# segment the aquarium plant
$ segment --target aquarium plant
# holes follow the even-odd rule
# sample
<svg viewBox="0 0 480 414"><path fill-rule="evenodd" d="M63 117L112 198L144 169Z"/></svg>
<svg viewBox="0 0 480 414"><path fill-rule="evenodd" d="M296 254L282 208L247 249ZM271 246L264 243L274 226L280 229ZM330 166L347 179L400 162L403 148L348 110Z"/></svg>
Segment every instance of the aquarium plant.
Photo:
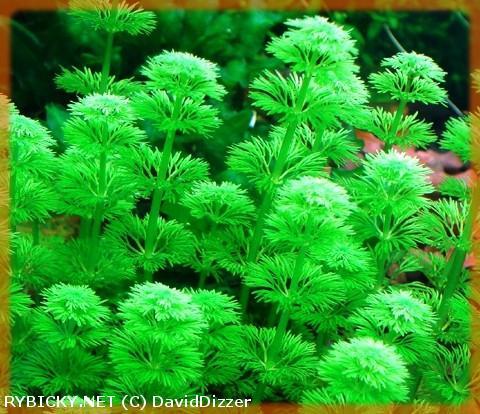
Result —
<svg viewBox="0 0 480 414"><path fill-rule="evenodd" d="M225 153L215 155L223 160L223 172L214 171L198 152L198 143L210 141L208 148L224 148L214 131L229 127L229 119L222 119L222 103L229 92L222 67L186 50L158 50L138 68L136 78L120 79L115 76L112 57L124 40L139 42L155 28L156 14L116 0L73 1L67 13L73 23L98 34L105 44L97 65L62 69L54 82L71 97L62 126L63 142L57 142L42 120L22 116L14 103L8 103L10 159L10 247L12 355L11 391L16 395L113 395L118 403L123 395L172 398L200 395L335 407L356 404L460 404L470 396L469 270L465 264L475 220L471 187L454 176L435 187L430 170L413 152L437 142L443 150L455 152L465 164L472 158L470 129L473 115L449 119L440 137L420 113L409 113L410 104L443 105L448 94L442 85L446 74L431 58L417 52L402 52L381 61L381 69L365 82L359 77L358 48L349 30L317 14L285 21L281 34L270 39L265 48L278 69L267 68L250 82L248 94L256 119L266 127L251 136L238 137ZM381 142L380 150L366 155L357 131L373 133ZM375 107L369 92L384 95L391 107Z"/></svg>

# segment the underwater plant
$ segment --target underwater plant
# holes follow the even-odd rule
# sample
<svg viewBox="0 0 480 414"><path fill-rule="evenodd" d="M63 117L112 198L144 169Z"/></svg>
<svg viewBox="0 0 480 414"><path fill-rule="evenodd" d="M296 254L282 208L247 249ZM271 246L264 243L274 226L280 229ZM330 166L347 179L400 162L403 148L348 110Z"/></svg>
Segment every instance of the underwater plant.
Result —
<svg viewBox="0 0 480 414"><path fill-rule="evenodd" d="M455 152L463 163L470 162L472 115L449 119L440 138L420 113L407 113L410 104L443 105L448 95L442 85L446 74L431 58L415 52L402 52L381 61L381 70L364 83L357 62L359 51L350 32L327 18L311 15L286 21L283 34L273 37L265 47L280 69L266 68L251 81L248 92L256 118L264 125L251 136L237 137L225 154L215 154L224 161L220 171L209 164L199 148L222 148L215 131L230 125L222 106L228 92L224 68L189 51L158 50L139 67L135 78L119 79L114 75L114 54L121 54L120 44L129 36L147 36L155 27L156 14L116 0L71 1L68 19L102 38L103 53L91 67L63 68L54 82L71 97L61 129L64 141L60 143L40 120L27 118L10 102L10 246L12 354L12 392L16 395L35 393L67 395L112 395L118 403L124 394L176 398L201 395L314 405L346 407L351 404L460 404L469 397L470 323L468 302L470 275L464 261L471 250L474 222L472 189L460 179L451 176L438 187L431 182L431 170L413 153L438 141L442 150ZM365 155L355 131L370 132L380 140L382 149ZM373 106L369 91L384 95L395 110ZM67 220L68 232L50 231L58 220Z"/></svg>

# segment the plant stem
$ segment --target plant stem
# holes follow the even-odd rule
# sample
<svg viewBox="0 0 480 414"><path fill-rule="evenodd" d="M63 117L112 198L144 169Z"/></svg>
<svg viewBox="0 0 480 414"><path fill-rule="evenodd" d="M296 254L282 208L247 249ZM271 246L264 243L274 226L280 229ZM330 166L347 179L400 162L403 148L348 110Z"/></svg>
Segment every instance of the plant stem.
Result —
<svg viewBox="0 0 480 414"><path fill-rule="evenodd" d="M384 278L388 276L389 264L389 259L388 254L381 254L381 262L379 266L378 273L378 282L381 287ZM387 208L385 215L383 230L383 236L384 238L388 237L388 232L389 234L392 224L392 218L393 218L391 209Z"/></svg>
<svg viewBox="0 0 480 414"><path fill-rule="evenodd" d="M393 138L398 132L399 125L406 108L408 101L404 98L399 100L399 104L393 121L391 127L390 133ZM410 90L411 86L411 80L407 78L405 89L405 93L408 94ZM386 142L385 143L385 149L384 147L385 152L391 149L392 145Z"/></svg>
<svg viewBox="0 0 480 414"><path fill-rule="evenodd" d="M293 117L288 122L288 124L279 154L273 169L271 178L273 185L270 189L265 192L263 198L260 208L257 215L257 220L249 247L247 258L247 263L256 261L260 247L261 241L263 235L265 220L274 200L279 180L285 166L291 146L293 142L296 130L299 123L299 115L302 111L308 89L312 76L310 75L305 75L299 93L298 98L295 105ZM240 302L244 315L247 311L250 292L249 287L244 284L241 289L240 296Z"/></svg>
<svg viewBox="0 0 480 414"><path fill-rule="evenodd" d="M405 99L401 99L399 102L395 116L391 126L390 135L391 133L392 137L396 135L397 134L399 125L407 104L407 102ZM387 151L391 149L392 145L386 142L385 141L385 145L384 150Z"/></svg>
<svg viewBox="0 0 480 414"><path fill-rule="evenodd" d="M113 48L114 32L108 32L104 59L102 67L100 87L100 92L105 93L107 89L109 82L110 71L111 65L111 60Z"/></svg>
<svg viewBox="0 0 480 414"><path fill-rule="evenodd" d="M208 273L206 270L202 270L200 273L199 283L198 287L199 289L203 289L205 287L207 276L208 278Z"/></svg>
<svg viewBox="0 0 480 414"><path fill-rule="evenodd" d="M443 293L438 312L438 324L440 330L443 326L448 315L448 306L450 301L458 287L465 260L467 253L465 250L456 248L453 252L444 270L444 276L447 280L447 284Z"/></svg>
<svg viewBox="0 0 480 414"><path fill-rule="evenodd" d="M270 309L269 315L268 315L266 327L270 327L274 326L277 318L276 306L274 305L272 305Z"/></svg>
<svg viewBox="0 0 480 414"><path fill-rule="evenodd" d="M275 192L274 190L265 192L265 194L257 214L257 219L252 238L250 242L247 258L247 263L255 262L256 261L262 238L265 219L267 214L271 207L274 198ZM240 294L240 304L245 314L248 307L248 303L250 292L250 288L243 283Z"/></svg>
<svg viewBox="0 0 480 414"><path fill-rule="evenodd" d="M82 217L80 223L79 237L84 240L89 238L90 236L90 230L92 226L92 224L91 219L90 219L86 217Z"/></svg>
<svg viewBox="0 0 480 414"><path fill-rule="evenodd" d="M157 231L158 219L160 212L162 197L162 191L161 187L164 182L165 181L171 156L176 133L176 129L170 129L167 134L163 149L159 168L157 172L157 185L153 193L151 208L149 214L145 242L145 255L147 258L152 255L157 237ZM182 103L182 97L176 95L172 113L172 120L177 121L179 117ZM152 281L153 276L152 271L145 271L146 280Z"/></svg>
<svg viewBox="0 0 480 414"><path fill-rule="evenodd" d="M94 213L92 225L91 236L90 238L92 242L91 259L90 265L93 266L98 255L99 242L104 212L104 207L107 183L107 154L105 150L102 150L100 154L99 164L98 187L98 194L100 198L97 202Z"/></svg>
<svg viewBox="0 0 480 414"><path fill-rule="evenodd" d="M107 37L104 57L102 67L100 86L100 93L105 93L107 89L109 82L109 78L110 74L114 37L114 32L109 30ZM112 11L111 9L112 14L116 14L116 10L118 5L118 0L113 0L112 5Z"/></svg>
<svg viewBox="0 0 480 414"><path fill-rule="evenodd" d="M104 212L104 201L106 186L107 153L103 147L100 153L98 184L98 193L102 200L97 201L93 218L90 236L92 243L92 247L89 266L93 268L98 256L99 241ZM105 51L102 67L100 86L100 93L105 93L108 86L111 64L114 36L114 32L110 31L107 36ZM119 0L114 0L112 4L112 14L117 12L115 11ZM108 134L108 125L106 130Z"/></svg>
<svg viewBox="0 0 480 414"><path fill-rule="evenodd" d="M438 317L437 330L441 331L447 319L449 303L458 287L467 252L465 250L456 248L453 252L444 271L444 276L447 280L447 284L443 293L441 302L440 303L438 311ZM423 374L419 371L417 369L413 376L412 374L413 386L410 395L410 401L414 400L423 379Z"/></svg>
<svg viewBox="0 0 480 414"><path fill-rule="evenodd" d="M459 286L465 260L468 253L465 248L461 247L467 245L472 238L473 227L478 209L478 194L476 194L477 190L475 188L472 193L472 204L470 208L460 240L459 246L455 248L444 270L443 276L447 283L443 293L441 302L439 306L438 314L439 318L438 323L438 328L441 330L448 315L448 306L451 299Z"/></svg>
<svg viewBox="0 0 480 414"><path fill-rule="evenodd" d="M270 363L274 363L280 353L282 341L287 330L287 328L290 318L290 309L288 307L282 311L280 319L276 329L274 338L267 352L267 367ZM303 245L298 254L296 259L291 281L289 292L293 296L298 286L304 263L306 254L306 245ZM261 403L266 386L263 382L258 387L254 397L254 402ZM311 222L310 216L308 222ZM309 227L307 222L307 224L307 230Z"/></svg>
<svg viewBox="0 0 480 414"><path fill-rule="evenodd" d="M315 140L312 148L312 152L318 152L320 149L321 142L321 138L323 135L325 131L325 127L323 125L315 131Z"/></svg>
<svg viewBox="0 0 480 414"><path fill-rule="evenodd" d="M465 249L456 247L448 261L443 273L444 278L447 280L447 284L443 292L438 311L438 321L436 327L437 331L441 331L445 324L448 314L449 303L458 288L467 253ZM471 239L474 218L478 208L477 203L472 203L469 214L467 218L465 227L462 234L463 241ZM410 397L413 401L422 382L423 376L421 372L417 371L413 378L414 382ZM475 194L472 194L472 199L475 200Z"/></svg>
<svg viewBox="0 0 480 414"><path fill-rule="evenodd" d="M204 289L205 287L206 281L209 276L210 276L211 272L212 259L209 262L209 268L205 268L205 267L200 271L200 275L198 288L200 289ZM210 227L209 233L210 235L215 234L216 230L217 230L218 224L217 222L213 222L213 223Z"/></svg>

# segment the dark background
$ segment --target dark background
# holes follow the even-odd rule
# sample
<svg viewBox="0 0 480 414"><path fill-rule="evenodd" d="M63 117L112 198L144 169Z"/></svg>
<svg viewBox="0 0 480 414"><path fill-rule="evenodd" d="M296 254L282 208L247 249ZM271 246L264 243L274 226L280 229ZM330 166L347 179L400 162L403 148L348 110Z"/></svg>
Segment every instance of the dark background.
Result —
<svg viewBox="0 0 480 414"><path fill-rule="evenodd" d="M220 107L225 124L215 134L212 140L201 143L190 137L184 138L184 149L208 159L214 171L221 171L226 146L244 139L247 134L265 134L268 124L259 119L254 129L248 127L252 114L248 92L248 83L262 70L268 68L281 68L281 64L263 51L270 36L281 34L285 27L282 23L285 19L313 13L299 12L252 11L245 12L231 11L177 11L157 12L157 28L151 35L135 37L120 35L116 37L112 68L112 73L121 78L137 76L139 67L148 57L159 53L163 49L187 51L220 64L223 82L229 92ZM74 97L55 88L54 78L62 67L87 66L99 71L103 57L104 41L101 34L79 28L65 12L24 12L16 15L12 23L12 90L13 100L23 114L43 120L51 130L55 138L62 144L61 125L68 115L64 108ZM446 85L450 98L462 111L468 109L469 55L469 22L463 14L452 12L417 12L363 13L332 12L324 15L349 28L360 50L358 62L362 69L361 77L366 80L369 74L378 70L380 61L398 51L385 29L386 25L408 52L412 50L430 56L448 73ZM454 115L448 107L437 106L418 109L423 117L433 122L440 132L448 116Z"/></svg>

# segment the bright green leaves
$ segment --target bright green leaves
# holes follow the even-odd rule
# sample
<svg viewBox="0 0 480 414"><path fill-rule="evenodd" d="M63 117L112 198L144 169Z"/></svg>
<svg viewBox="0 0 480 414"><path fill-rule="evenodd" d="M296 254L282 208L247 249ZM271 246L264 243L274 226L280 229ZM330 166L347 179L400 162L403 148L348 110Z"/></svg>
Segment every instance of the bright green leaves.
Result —
<svg viewBox="0 0 480 414"><path fill-rule="evenodd" d="M317 358L315 354L315 348L312 343L302 340L300 336L295 335L288 333L283 336L277 358L271 360L265 351L273 344L275 333L275 329L259 328L252 326L245 326L243 332L244 339L239 344L239 362L245 370L253 375L256 380L274 389L278 388L285 390L288 385L295 384L301 386L306 384L315 374L315 368L317 363Z"/></svg>
<svg viewBox="0 0 480 414"><path fill-rule="evenodd" d="M90 240L86 238L84 239L78 238L67 242L63 245L55 246L55 260L58 261L60 270L56 272L55 276L57 280L66 283L88 284L90 286L102 291L102 293L107 292L110 296L114 294L111 290L115 286L116 290L126 282L135 278L135 270L132 258L126 255L124 249L121 249L112 244L109 240L101 239L98 245L98 251L93 262L92 259L92 246Z"/></svg>
<svg viewBox="0 0 480 414"><path fill-rule="evenodd" d="M207 162L193 156L216 146L219 136L205 147L194 140L211 136L221 122L219 106L225 94L218 65L185 52L165 51L149 59L139 71L145 81L119 80L111 73L114 33L143 34L153 30L154 14L120 3L88 0L76 3L75 16L88 27L104 32L106 40L101 73L84 67L63 70L56 80L58 86L80 97L68 106L68 119L62 122L67 149L57 156L53 153L54 142L46 128L11 109L12 198L13 226L32 220L45 220L53 212L81 217L78 230L60 240L16 235L12 238L12 319L15 323L14 385L16 392L83 395L104 391L116 396L132 395L175 397L194 394L253 397L257 402L285 400L327 404L363 404L400 403L419 399L458 402L467 395L469 322L464 256L455 253L471 248L467 240L468 188L459 181L442 183L439 201L432 201L431 171L414 158L393 149L427 148L436 138L431 125L406 112L408 102L443 103L446 95L441 86L445 75L431 59L414 53L401 53L383 62L384 71L370 77L375 90L399 101L396 113L364 107L369 97L355 61L358 52L348 31L319 16L287 21L287 32L269 43L267 50L286 65L277 71L267 70L254 80L249 89L260 125L275 117L280 124L256 129L260 136L240 142L242 137L232 137L226 172L216 165L210 178ZM448 121L441 148L456 152L465 163L470 158L469 118ZM361 157L357 128L369 130L384 142L387 151ZM171 280L174 286L190 285L198 276L200 289L171 287L157 281ZM261 305L247 313L248 288ZM241 281L241 305L231 296L205 286L237 295ZM268 328L241 324L246 320L276 327ZM460 270L450 279L451 257ZM147 141L150 134L164 146L159 149ZM413 272L425 281L407 284ZM180 153L176 144L193 155ZM32 339L36 349L29 353Z"/></svg>
<svg viewBox="0 0 480 414"><path fill-rule="evenodd" d="M222 328L225 325L232 324L236 325L240 322L239 307L237 302L231 297L219 292L210 290L196 290L190 289L185 292L190 294L193 303L200 307L211 331ZM210 339L208 336L206 339Z"/></svg>
<svg viewBox="0 0 480 414"><path fill-rule="evenodd" d="M254 105L263 110L270 115L278 116L283 121L291 119L295 119L299 122L304 122L317 123L324 122L329 124L334 122L336 113L334 104L336 99L332 94L330 89L322 87L310 81L308 90L303 99L301 92L305 79L303 77L294 73L287 78L283 77L280 73L264 72L264 74L257 78L252 82L250 96L254 101Z"/></svg>
<svg viewBox="0 0 480 414"><path fill-rule="evenodd" d="M381 109L373 109L372 118L365 127L375 134L386 143L386 148L390 149L394 145L399 145L402 149L410 146L425 147L436 139L430 124L418 119L418 114L404 116L404 112L408 103L420 102L426 104L444 103L446 99L446 92L440 85L444 80L445 74L431 58L414 52L401 52L394 56L383 60L382 65L386 70L370 75L370 81L375 89L379 92L388 95L391 99L400 101L395 114L388 113Z"/></svg>
<svg viewBox="0 0 480 414"><path fill-rule="evenodd" d="M247 246L246 234L255 217L255 208L246 191L242 189L236 184L225 182L218 184L208 181L196 183L190 191L186 193L179 203L187 208L192 218L191 222L200 230L197 247L197 253L192 265L200 274L200 282L199 287L204 287L206 278L211 275L219 279L221 270L225 269L236 274L243 268Z"/></svg>
<svg viewBox="0 0 480 414"><path fill-rule="evenodd" d="M147 86L153 90L158 89L165 90L173 95L191 99L195 101L206 97L219 100L223 97L226 92L224 88L218 84L219 70L217 66L209 61L184 52L164 51L164 52L150 59L142 69L142 74L148 78Z"/></svg>
<svg viewBox="0 0 480 414"><path fill-rule="evenodd" d="M351 61L358 53L354 42L347 31L323 17L317 16L301 18L288 20L285 24L290 28L281 36L273 39L267 47L267 50L283 62L292 66L293 70L300 72L308 72L327 69L334 70L339 66L346 61Z"/></svg>
<svg viewBox="0 0 480 414"><path fill-rule="evenodd" d="M325 312L344 299L345 295L345 287L340 276L324 272L321 266L309 261L304 264L301 271L297 288L293 291L290 290L291 282L295 272L295 255L278 255L271 257L264 257L259 263L251 264L246 270L244 274L245 283L254 289L255 296L261 301L277 305L280 310L291 310L294 318L297 313L307 313L313 309L319 312Z"/></svg>
<svg viewBox="0 0 480 414"><path fill-rule="evenodd" d="M333 126L340 126L341 122L355 124L364 122L364 115L362 107L368 99L368 93L362 81L355 75L359 69L353 61L358 52L348 32L323 17L316 16L290 20L285 23L290 27L282 36L273 39L266 49L289 66L293 72L286 77L279 72L266 71L252 82L250 94L254 101L254 105L271 115L278 116L281 122L307 122L317 127L326 128Z"/></svg>
<svg viewBox="0 0 480 414"><path fill-rule="evenodd" d="M386 272L391 263L398 259L392 253L402 256L408 249L413 248L423 241L424 227L419 217L422 210L429 206L430 202L426 196L434 191L428 179L429 170L421 165L417 159L395 151L381 152L374 155L367 155L362 173L356 178L346 183L354 201L358 203L360 207L352 216L352 223L359 238L373 247L382 272Z"/></svg>
<svg viewBox="0 0 480 414"><path fill-rule="evenodd" d="M191 296L169 287L160 283L144 283L146 284L133 286L128 298L120 306L120 315L127 330L136 332L140 336L149 336L159 342L192 341L198 341L200 334L206 326L200 308L192 302Z"/></svg>
<svg viewBox="0 0 480 414"><path fill-rule="evenodd" d="M127 98L106 94L91 94L70 105L69 109L72 116L64 125L64 132L67 142L88 153L98 153L103 150L109 153L118 151L121 147L137 145L146 138L145 133L134 125L135 115Z"/></svg>
<svg viewBox="0 0 480 414"><path fill-rule="evenodd" d="M279 192L278 211L291 211L300 221L311 215L318 215L319 220L326 221L331 218L335 221L340 221L346 218L354 208L346 191L340 186L324 178L306 176L297 180L293 180L287 183Z"/></svg>
<svg viewBox="0 0 480 414"><path fill-rule="evenodd" d="M152 120L156 128L161 132L176 131L184 133L196 133L203 136L209 136L214 129L220 125L217 109L206 103L206 99L220 100L225 93L224 88L218 84L218 69L215 64L187 53L166 51L149 60L142 70L142 74L148 78L146 85L150 93L142 93L136 98L135 105L136 110L141 118Z"/></svg>
<svg viewBox="0 0 480 414"><path fill-rule="evenodd" d="M104 0L70 0L70 14L88 29L99 30L112 33L125 32L134 36L144 34L149 34L155 27L156 18L153 12L143 10L135 5L131 5L124 1Z"/></svg>
<svg viewBox="0 0 480 414"><path fill-rule="evenodd" d="M134 114L129 105L128 99L118 96L107 94L92 94L80 99L80 100L69 105L69 109L72 115L80 117L88 122L94 122L99 119L103 120L106 123L115 125L123 122L128 123L134 121Z"/></svg>
<svg viewBox="0 0 480 414"><path fill-rule="evenodd" d="M390 58L383 59L382 66L386 68L384 72L372 74L370 80L376 90L389 95L393 99L401 101L414 102L419 102L427 104L443 103L446 97L446 91L439 85L444 81L445 73L432 59L424 55L413 52L408 53L402 52Z"/></svg>
<svg viewBox="0 0 480 414"><path fill-rule="evenodd" d="M136 117L128 98L105 93L87 95L69 106L71 116L64 126L65 138L71 146L61 158L62 172L58 180L57 189L62 196L60 211L93 220L89 233L92 243L97 244L99 240L103 219L125 215L133 208L136 195L135 188L128 171L122 164L120 155L128 157L128 151L140 144L146 137L145 132L134 125ZM92 252L92 265L96 261Z"/></svg>
<svg viewBox="0 0 480 414"><path fill-rule="evenodd" d="M28 168L29 171L36 171L40 174L52 170L52 158L53 156L52 149L54 142L49 131L38 121L29 118L19 114L13 104L10 109L9 124L9 136L12 153L12 168L16 169L20 167Z"/></svg>
<svg viewBox="0 0 480 414"><path fill-rule="evenodd" d="M56 284L42 292L44 299L39 311L35 316L35 329L41 339L49 344L56 345L63 349L79 347L87 349L100 345L108 335L106 324L110 316L108 308L103 304L101 299L89 287L61 284Z"/></svg>
<svg viewBox="0 0 480 414"><path fill-rule="evenodd" d="M470 190L467 183L462 179L454 177L448 176L440 183L438 188L440 192L443 196L459 199L461 201L468 201L470 197Z"/></svg>
<svg viewBox="0 0 480 414"><path fill-rule="evenodd" d="M193 254L195 241L193 234L182 225L174 220L167 221L160 217L156 219L155 227L156 231L151 250L147 249L146 243L149 218L148 214L142 219L133 215L126 215L119 220L112 223L108 228L108 236L109 240L126 254L134 259L138 267L142 268L148 271L156 271L165 267L180 264L188 264Z"/></svg>
<svg viewBox="0 0 480 414"><path fill-rule="evenodd" d="M178 131L185 134L198 134L205 137L210 135L221 123L218 117L218 111L213 107L187 97L182 97L178 106L178 110L175 110L175 98L171 97L167 92L160 90L155 90L149 94L143 93L136 96L134 103L137 112L141 118L151 120L156 128L160 131L164 132L171 131Z"/></svg>
<svg viewBox="0 0 480 414"><path fill-rule="evenodd" d="M218 73L217 66L210 62L187 53L166 51L150 59L142 69L142 73L147 77L146 88L150 92L139 94L136 98L134 105L137 113L140 118L152 121L157 130L165 134L165 141L161 155L158 159L157 154L150 154L150 160L159 161L158 168L153 161L151 165L155 171L156 181L152 196L152 202L145 232L145 255L146 261L142 265L146 272L147 279L152 279L152 271L157 270L160 265L158 263L152 266L148 263L157 247L159 238L157 221L165 195L163 193L165 184L170 184L168 174L173 172L171 167L173 146L177 133L195 133L205 137L221 124L217 116L218 110L207 103L207 99L220 100L226 91L217 83ZM197 163L196 173L202 174L201 164ZM150 182L153 174L150 173Z"/></svg>
<svg viewBox="0 0 480 414"><path fill-rule="evenodd" d="M102 168L100 161L77 150L69 150L61 157L60 164L62 172L55 186L61 195L59 210L68 214L92 218L97 207L101 203L105 217L113 217L126 214L133 207L134 195L133 183L128 178L126 170L113 159L107 162L104 169L105 177L105 185L102 187L98 177Z"/></svg>
<svg viewBox="0 0 480 414"><path fill-rule="evenodd" d="M24 292L21 285L15 282L12 282L9 287L9 312L10 322L12 326L15 325L15 322L25 317L29 314L33 302L29 295Z"/></svg>
<svg viewBox="0 0 480 414"><path fill-rule="evenodd" d="M10 108L9 125L10 167L11 171L10 180L10 218L12 227L15 228L18 224L36 220L44 222L57 207L57 195L51 190L52 183L57 166L53 151L54 142L48 130L38 121L31 119L19 114L13 104Z"/></svg>
<svg viewBox="0 0 480 414"><path fill-rule="evenodd" d="M464 282L463 291L460 290L454 294L448 302L446 309L446 314L444 323L438 328L438 341L446 346L455 344L458 345L467 344L471 339L472 314L471 307L468 300L465 296L467 287ZM422 299L426 303L430 305L437 315L442 302L442 296L437 290L429 289L421 295Z"/></svg>
<svg viewBox="0 0 480 414"><path fill-rule="evenodd" d="M200 344L200 348L203 353L204 366L201 384L201 389L206 390L210 386L218 387L221 386L234 386L236 381L241 377L241 369L239 365L231 362L237 360L238 356L236 347L241 340L242 327L240 325L239 305L233 298L217 291L211 290L198 290L188 289L184 291L191 296L193 303L200 307L204 318L208 324L208 329L202 337Z"/></svg>
<svg viewBox="0 0 480 414"><path fill-rule="evenodd" d="M40 389L42 393L51 394L64 392L71 395L83 395L84 392L93 393L103 385L103 380L106 370L106 363L100 355L96 355L109 333L107 327L110 317L110 311L92 289L86 286L73 285L58 283L42 291L42 302L33 314L31 331L35 334L31 337L34 341L33 347L21 357L22 371L22 378L18 379L20 385Z"/></svg>
<svg viewBox="0 0 480 414"><path fill-rule="evenodd" d="M327 390L333 398L343 397L346 403L374 404L396 402L401 402L407 400L407 391L406 382L408 378L408 372L403 361L396 353L394 348L369 338L355 339L349 342L338 342L321 363L319 369L320 377L327 382ZM303 400L314 402L308 395ZM343 375L338 375L339 371Z"/></svg>
<svg viewBox="0 0 480 414"><path fill-rule="evenodd" d="M237 276L243 272L249 247L248 238L250 234L248 226L249 221L237 226L225 226L219 234L217 230L210 226L210 232L205 233L199 238L197 246L197 253L191 266L201 274L206 274L214 276L218 281L225 270ZM222 237L218 237L220 233Z"/></svg>
<svg viewBox="0 0 480 414"><path fill-rule="evenodd" d="M459 248L469 252L471 245L471 241L465 238L465 229L470 207L468 203L455 201L451 199L441 199L431 204L430 210L423 215L422 220L423 224L427 230L425 236L430 245L434 246L445 254L453 248Z"/></svg>
<svg viewBox="0 0 480 414"><path fill-rule="evenodd" d="M84 326L96 326L105 321L108 317L108 309L102 305L102 302L91 289L85 286L78 286L59 284L47 289L43 291L44 301L42 306L44 311L50 313L52 318L61 323L75 322L79 327Z"/></svg>
<svg viewBox="0 0 480 414"><path fill-rule="evenodd" d="M111 338L110 355L115 367L115 374L108 382L109 386L116 390L117 396L121 399L129 383L133 385L144 393L145 397L150 397L154 395L160 395L165 398L173 398L179 395L184 395L200 380L203 364L202 355L197 346L184 342L160 342L149 336L138 336L135 331L124 330L116 332Z"/></svg>
<svg viewBox="0 0 480 414"><path fill-rule="evenodd" d="M164 200L175 203L198 181L205 181L208 177L208 164L203 160L186 155L186 156L178 152L174 153L170 159L165 179L160 181L159 174L163 152L144 144L143 144L123 157L122 161L135 182L137 191L143 196L148 197L156 189L161 190Z"/></svg>
<svg viewBox="0 0 480 414"><path fill-rule="evenodd" d="M123 325L111 339L110 354L118 379L112 379L110 386L119 388L118 392L121 396L127 384L137 384L144 392L169 397L176 395L183 395L200 380L203 363L199 345L201 334L207 327L200 307L193 302L191 295L166 286L160 283L148 283L134 286L126 301L121 304L120 313Z"/></svg>
<svg viewBox="0 0 480 414"><path fill-rule="evenodd" d="M274 177L273 172L281 151L282 143L282 133L286 130L283 128L279 128L272 131L270 140L265 140L257 138L237 144L230 149L230 153L227 162L229 168L246 176L250 182L254 184L259 192L271 191L273 187L290 179L295 179L307 174L312 175L325 175L324 167L325 161L323 157L317 153L310 154L308 150L302 145L295 143L291 146L288 159L286 161L282 172L278 178Z"/></svg>
<svg viewBox="0 0 480 414"><path fill-rule="evenodd" d="M107 370L106 364L104 360L101 356L95 356L86 351L78 347L66 350L50 344L37 342L34 348L21 363L22 376L21 382L27 384L29 388L40 389L43 395L54 395L60 393L64 393L67 395L93 395L103 384L103 378Z"/></svg>
<svg viewBox="0 0 480 414"><path fill-rule="evenodd" d="M471 119L467 116L462 118L452 118L447 121L446 125L446 129L443 134L443 138L441 141L441 145L442 149L451 151L458 155L465 164L471 161L472 144L471 133L472 135L471 126Z"/></svg>
<svg viewBox="0 0 480 414"><path fill-rule="evenodd" d="M408 291L398 290L393 290L370 295L366 300L366 305L358 310L351 320L354 324L357 335L361 336L381 338L386 343L395 346L398 352L408 364L422 364L432 357L435 344L434 325L436 321L432 308L414 297Z"/></svg>
<svg viewBox="0 0 480 414"><path fill-rule="evenodd" d="M468 344L464 344L450 348L440 346L439 351L430 364L430 369L426 370L423 377L423 385L420 390L421 395L428 401L446 403L454 405L464 404L471 397L472 389L472 380L470 370L471 353Z"/></svg>
<svg viewBox="0 0 480 414"><path fill-rule="evenodd" d="M354 206L350 201L346 191L341 187L326 179L306 176L299 179L290 181L279 190L279 195L273 211L267 221L266 236L275 249L287 251L294 249L312 248L314 231L316 240L321 240L321 243L343 236L347 230L345 227L347 218Z"/></svg>
<svg viewBox="0 0 480 414"><path fill-rule="evenodd" d="M64 90L69 93L73 93L81 95L86 95L99 93L103 90L108 93L113 95L130 97L139 91L140 87L140 83L130 79L116 80L115 76L109 76L106 87L103 82L102 74L98 72L93 72L88 66L81 69L73 68L72 70L63 68L61 73L55 77L55 82L57 87Z"/></svg>
<svg viewBox="0 0 480 414"><path fill-rule="evenodd" d="M95 30L106 34L106 40L101 72L92 72L87 66L82 69L73 68L73 70L63 69L61 74L57 76L55 80L58 87L70 93L85 95L96 93L110 93L114 95L129 96L139 91L140 84L130 79L116 81L115 76L110 76L114 34L123 32L134 36L149 33L155 28L155 13L148 11L144 11L135 4L131 5L122 0L71 0L69 13L74 19L75 23L79 24L81 30Z"/></svg>
<svg viewBox="0 0 480 414"><path fill-rule="evenodd" d="M355 78L354 82L357 87L357 94L353 100L345 100L346 89L353 87L352 85L343 85L339 83L334 89L331 85L325 86L304 76L293 73L286 77L279 73L266 71L252 82L250 96L254 101L254 105L269 115L276 116L283 122L295 120L300 123L302 122L325 127L340 126L342 122L352 123L365 122L366 113L362 111L361 107L366 101L368 95L362 83Z"/></svg>
<svg viewBox="0 0 480 414"><path fill-rule="evenodd" d="M343 341L336 343L319 364L319 376L327 384L324 390L308 391L304 394L303 402L310 404L324 402L325 394L329 396L330 403L343 401L348 404L385 404L395 402L407 402L408 394L407 383L409 379L409 374L404 361L397 353L394 347L370 338L357 338L350 341Z"/></svg>
<svg viewBox="0 0 480 414"><path fill-rule="evenodd" d="M57 196L45 182L41 180L33 178L29 178L25 175L20 175L21 171L17 170L13 178L15 181L15 193L12 197L12 204L10 208L11 224L15 225L35 220L44 221L50 217L51 212L55 210L57 206Z"/></svg>
<svg viewBox="0 0 480 414"><path fill-rule="evenodd" d="M396 151L391 151L387 153L380 153L366 156L363 172L358 181L352 182L349 188L354 194L354 200L374 214L378 214L389 210L395 215L417 210L428 205L426 195L433 192L433 188L428 179L429 169L421 165L417 159Z"/></svg>
<svg viewBox="0 0 480 414"><path fill-rule="evenodd" d="M324 157L336 166L343 166L348 161L356 161L359 150L359 146L351 136L350 132L344 129L340 129L338 130L325 130L308 141L309 146L313 148L318 148L319 155Z"/></svg>
<svg viewBox="0 0 480 414"><path fill-rule="evenodd" d="M182 204L188 208L192 216L198 219L207 219L215 225L240 225L249 222L253 219L255 209L245 190L234 184L225 182L218 185L213 182L201 182L194 185L190 192L185 195L182 200Z"/></svg>
<svg viewBox="0 0 480 414"><path fill-rule="evenodd" d="M418 119L418 114L408 115L402 117L398 123L396 128L394 128L396 114L388 112L381 108L376 108L371 111L371 120L369 121L368 128L373 134L387 144L388 148L396 145L403 149L414 147L419 148L425 148L437 139L431 124Z"/></svg>

